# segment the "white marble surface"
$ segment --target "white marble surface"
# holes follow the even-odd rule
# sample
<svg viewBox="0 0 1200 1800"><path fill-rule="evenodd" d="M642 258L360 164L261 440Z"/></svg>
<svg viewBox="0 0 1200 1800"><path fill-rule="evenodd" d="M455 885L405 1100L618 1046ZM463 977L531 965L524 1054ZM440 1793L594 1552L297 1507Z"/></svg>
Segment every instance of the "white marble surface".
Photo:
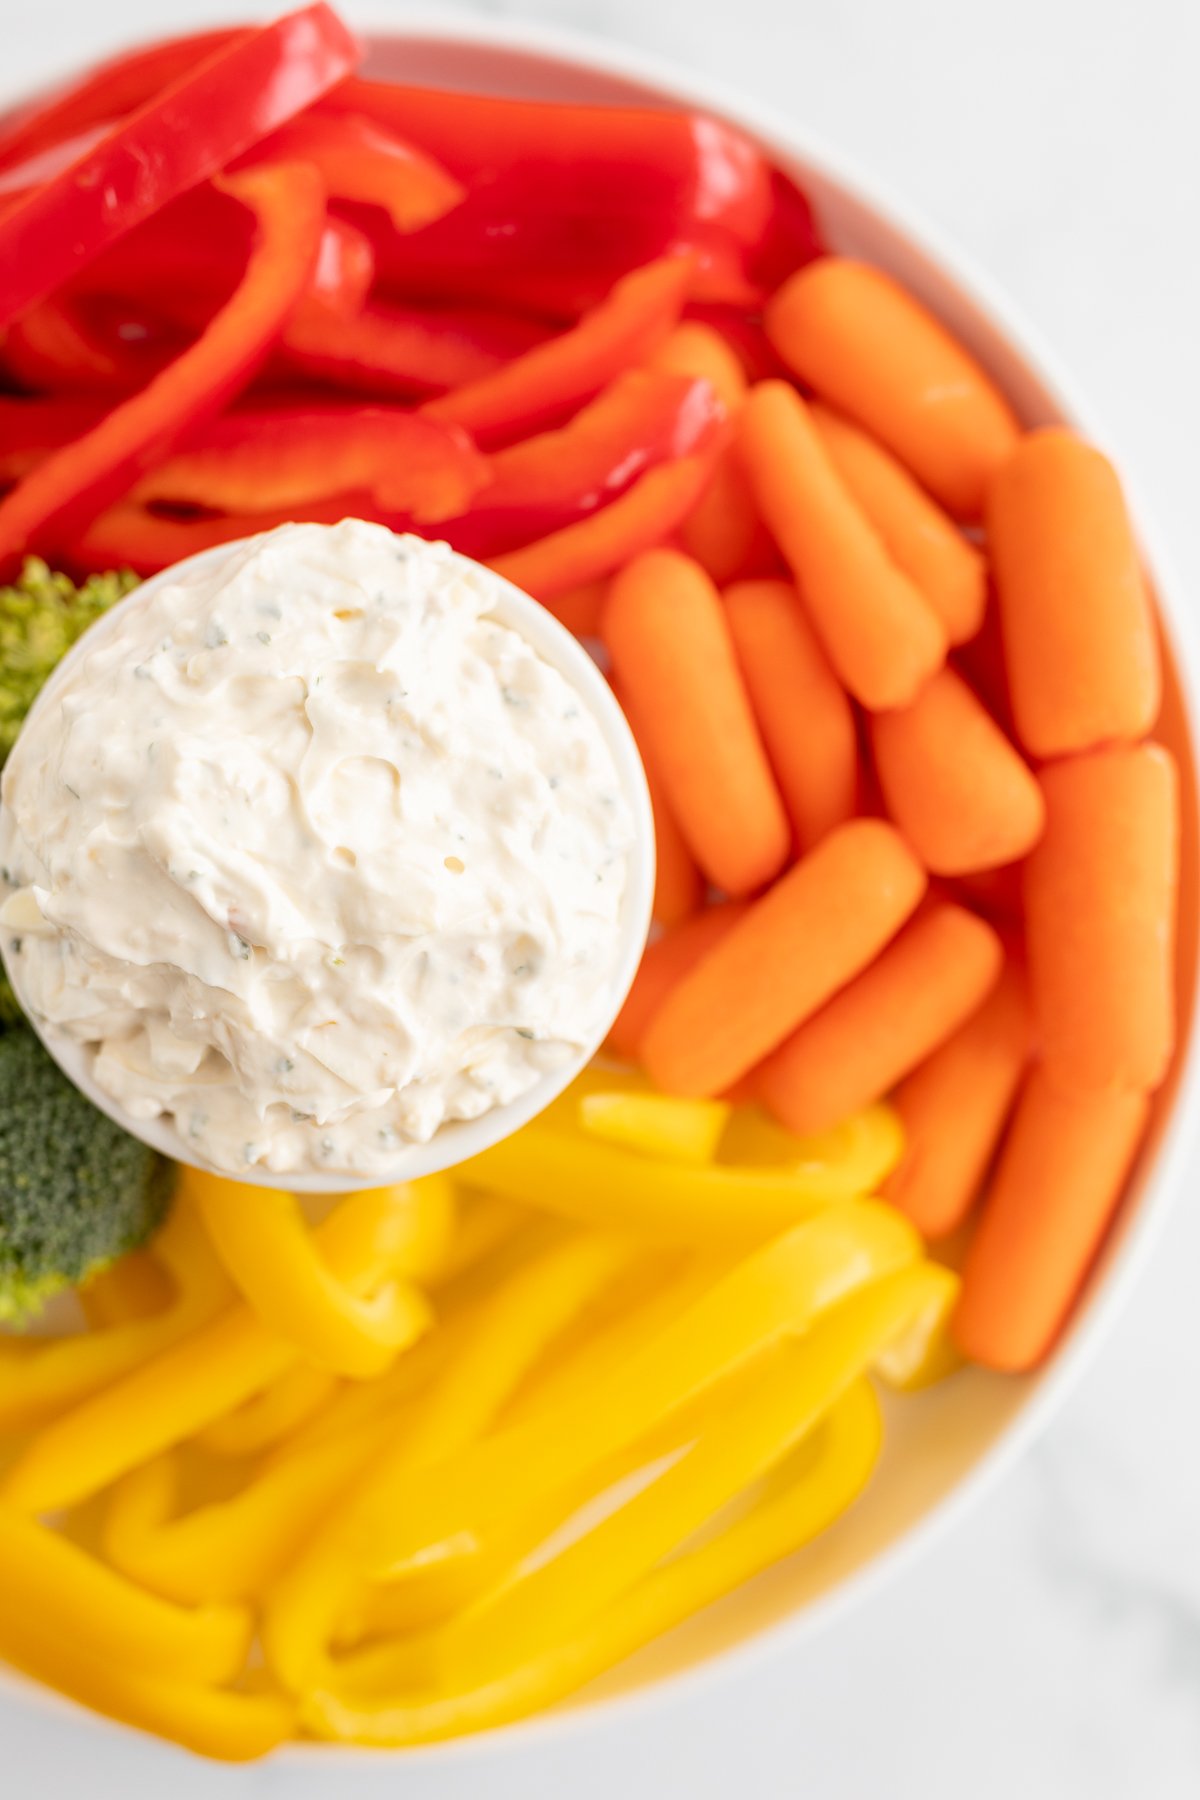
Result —
<svg viewBox="0 0 1200 1800"><path fill-rule="evenodd" d="M599 1796L843 1800L1194 1800L1200 1789L1200 1341L1196 1310L1200 1213L1185 1193L1136 1296L1094 1367L1041 1444L979 1510L882 1594L803 1650L697 1698L684 1697L564 1741L499 1754L484 1780L453 1760L407 1760L393 1788L417 1800L599 1800ZM1196 422L1200 417L1200 257L1195 196L1200 156L1200 5L1188 0L1010 0L1002 7L945 0L536 0L480 8L490 15L542 19L642 45L789 108L905 192L1010 290L1091 395L1142 494L1149 497L1184 581L1200 596ZM145 1745L116 1765L107 1732L0 1710L0 1793L96 1799L291 1796L286 1767L217 1772ZM124 37L277 6L177 0L0 0L5 45L0 90L13 90ZM305 1794L352 1796L359 1784L344 1768L303 1784ZM375 2L347 9L362 24L401 20L407 9Z"/></svg>

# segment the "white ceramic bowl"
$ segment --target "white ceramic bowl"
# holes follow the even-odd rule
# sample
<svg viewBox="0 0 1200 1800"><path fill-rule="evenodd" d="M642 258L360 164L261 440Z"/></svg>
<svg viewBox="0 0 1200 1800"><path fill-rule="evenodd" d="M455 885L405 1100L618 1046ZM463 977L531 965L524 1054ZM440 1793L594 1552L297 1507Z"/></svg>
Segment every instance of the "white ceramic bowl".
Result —
<svg viewBox="0 0 1200 1800"><path fill-rule="evenodd" d="M570 683L594 717L611 754L636 833L621 910L618 952L610 978L600 1028L561 1068L542 1077L520 1097L475 1119L445 1123L427 1143L410 1145L389 1167L360 1177L343 1171L284 1175L261 1169L238 1174L239 1181L306 1194L331 1194L401 1182L443 1170L484 1151L535 1117L575 1078L601 1045L636 973L649 928L655 868L653 823L645 775L632 734L608 683L587 651L548 611L508 581L497 577L498 597L493 616L519 634ZM50 1027L45 1029L31 1013L31 1019L48 1051L89 1099L123 1128L177 1162L207 1168L167 1115L149 1121L134 1118L94 1079L95 1050ZM148 579L132 596L95 622L65 657L36 699L29 718L50 711L79 661L110 635L125 608L141 606L159 587L207 567L220 565L243 547L246 539L205 550ZM21 983L24 966L19 958L4 961L17 998L24 1000Z"/></svg>
<svg viewBox="0 0 1200 1800"><path fill-rule="evenodd" d="M864 1495L844 1518L803 1551L629 1661L553 1712L487 1735L404 1755L300 1746L279 1753L270 1786L281 1797L346 1794L369 1800L397 1794L477 1797L497 1783L516 1793L539 1748L607 1721L610 1728L686 1688L719 1704L719 1687L730 1671L805 1645L943 1535L1027 1448L1094 1355L1138 1278L1167 1209L1187 1178L1200 1105L1200 1066L1194 1032L1197 962L1197 806L1193 735L1200 712L1200 643L1184 597L1148 527L1146 509L1134 495L1134 510L1164 622L1168 655L1166 698L1159 734L1180 757L1184 813L1179 963L1180 1049L1117 1219L1067 1332L1043 1370L1018 1380L969 1369L930 1393L887 1405L887 1444L882 1461ZM1068 422L1113 450L1091 410L1011 303L904 203L788 116L646 55L547 27L441 19L406 21L404 34L374 41L371 72L380 77L537 97L700 107L744 129L807 189L831 246L878 262L918 294L976 354L1008 394L1026 424ZM104 1734L115 1761L120 1730L90 1720L50 1694L19 1684L25 1698L62 1722L70 1711L80 1733ZM168 1781L176 1764L164 1749L160 1761L141 1754L136 1767Z"/></svg>

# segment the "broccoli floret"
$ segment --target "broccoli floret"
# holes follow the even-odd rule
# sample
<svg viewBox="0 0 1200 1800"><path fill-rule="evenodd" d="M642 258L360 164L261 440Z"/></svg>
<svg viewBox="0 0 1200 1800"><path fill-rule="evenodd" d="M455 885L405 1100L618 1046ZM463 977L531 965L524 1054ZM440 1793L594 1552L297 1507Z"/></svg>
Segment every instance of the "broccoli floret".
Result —
<svg viewBox="0 0 1200 1800"><path fill-rule="evenodd" d="M88 1277L145 1241L165 1215L174 1185L175 1166L127 1134L100 1112L65 1077L29 1029L17 1029L0 1036L0 1320L24 1320L55 1293Z"/></svg>
<svg viewBox="0 0 1200 1800"><path fill-rule="evenodd" d="M49 674L87 627L136 585L138 578L129 571L93 575L79 588L65 575L51 572L43 561L29 557L16 584L0 588L0 764L6 759L29 709Z"/></svg>

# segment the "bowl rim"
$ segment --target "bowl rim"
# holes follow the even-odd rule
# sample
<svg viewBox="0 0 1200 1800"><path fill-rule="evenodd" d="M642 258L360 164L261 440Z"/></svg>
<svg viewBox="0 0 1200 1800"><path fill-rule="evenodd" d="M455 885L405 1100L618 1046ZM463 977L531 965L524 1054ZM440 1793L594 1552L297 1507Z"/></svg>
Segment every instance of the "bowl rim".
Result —
<svg viewBox="0 0 1200 1800"><path fill-rule="evenodd" d="M689 1700L729 1676L744 1676L766 1658L794 1648L830 1626L917 1562L939 1533L953 1529L1022 1457L1068 1398L1144 1271L1200 1137L1200 1021L1180 1048L1178 1083L1145 1190L1117 1257L1076 1328L1037 1376L1015 1378L1033 1390L993 1443L947 1493L891 1544L815 1600L736 1644L631 1689L577 1703L573 1698L545 1713L444 1742L398 1750L317 1743L285 1743L270 1758L278 1768L319 1763L331 1768L479 1762L569 1734L595 1733L669 1703ZM1112 442L1094 407L1081 397L1070 372L999 281L887 182L828 139L732 83L677 64L668 56L562 25L415 11L393 26L383 10L363 7L363 44L441 43L551 58L651 89L671 102L709 109L809 169L894 227L956 285L1041 382L1062 417L1101 445ZM1185 720L1193 743L1200 714L1200 624L1176 598L1183 586L1137 484L1122 472L1143 559L1151 575L1180 678ZM128 1729L77 1707L49 1689L15 1676L9 1690L48 1711L67 1712L126 1737Z"/></svg>
<svg viewBox="0 0 1200 1800"><path fill-rule="evenodd" d="M606 985L606 1003L596 1028L558 1069L545 1073L515 1099L471 1119L446 1121L426 1143L410 1145L394 1165L358 1174L343 1170L283 1172L261 1168L235 1173L198 1159L167 1113L146 1121L134 1118L94 1078L92 1046L72 1039L36 1017L25 1004L20 959L10 959L0 933L0 963L44 1048L89 1101L128 1133L179 1164L251 1186L305 1195L332 1195L392 1185L450 1171L503 1140L535 1118L558 1097L597 1053L634 980L649 930L655 878L655 837L647 778L632 732L610 685L588 651L551 612L505 577L487 570L495 594L487 614L513 630L568 682L596 723L610 755L632 820L633 840L619 913L617 954ZM210 568L217 570L266 533L256 533L202 550L151 576L89 626L56 667L31 706L26 723L50 708L73 671L116 630L127 606L135 607L169 586ZM450 549L450 562L480 566Z"/></svg>

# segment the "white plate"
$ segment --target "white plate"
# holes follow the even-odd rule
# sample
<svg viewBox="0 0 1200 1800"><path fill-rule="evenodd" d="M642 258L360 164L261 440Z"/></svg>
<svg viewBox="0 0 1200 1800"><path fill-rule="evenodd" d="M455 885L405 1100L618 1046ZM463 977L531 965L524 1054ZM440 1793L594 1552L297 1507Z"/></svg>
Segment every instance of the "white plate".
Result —
<svg viewBox="0 0 1200 1800"><path fill-rule="evenodd" d="M396 1795L481 1800L490 1793L524 1794L523 1774L537 1763L561 1771L574 1734L587 1758L600 1726L633 1728L638 1713L685 1694L718 1705L726 1677L809 1642L942 1536L1023 1453L1092 1359L1139 1276L1167 1210L1185 1180L1200 1110L1200 1065L1192 1029L1197 967L1197 809L1192 741L1200 691L1200 644L1188 608L1135 494L1134 510L1172 651L1161 735L1179 754L1183 770L1184 832L1179 970L1181 1049L1116 1223L1068 1331L1045 1369L1019 1381L970 1370L934 1392L889 1406L884 1462L851 1513L807 1549L545 1716L459 1743L401 1754L297 1747L280 1752L266 1772L209 1781L170 1751L83 1715L51 1695L23 1690L57 1735L72 1730L80 1739L79 1769L120 1770L126 1793L152 1794L169 1779L175 1800L196 1793L377 1797ZM1094 414L1010 302L907 206L788 117L646 55L549 28L439 19L406 24L405 37L376 45L373 72L418 82L578 100L665 102L703 107L742 127L805 186L831 244L883 265L934 308L997 378L1028 425L1065 420L1112 449ZM638 1793L670 1793L670 1787L648 1770Z"/></svg>

